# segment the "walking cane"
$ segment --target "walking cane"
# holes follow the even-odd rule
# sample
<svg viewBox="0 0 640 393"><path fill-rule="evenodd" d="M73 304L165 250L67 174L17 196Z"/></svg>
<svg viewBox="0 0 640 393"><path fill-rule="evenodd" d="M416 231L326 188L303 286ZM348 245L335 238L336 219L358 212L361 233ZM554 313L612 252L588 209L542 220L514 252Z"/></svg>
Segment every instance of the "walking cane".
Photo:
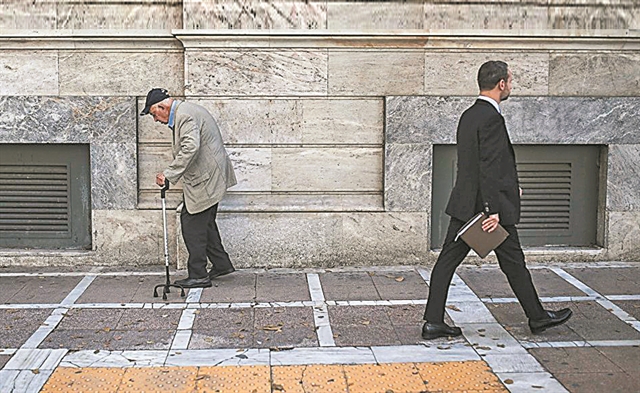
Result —
<svg viewBox="0 0 640 393"><path fill-rule="evenodd" d="M163 287L162 296L163 300L167 300L167 293L170 293L170 287L181 288L181 297L185 297L185 293L184 289L181 285L175 284L170 283L169 263L168 242L167 220L166 215L166 207L165 200L166 192L170 186L169 180L165 179L165 183L161 190L161 196L163 219L164 248L165 267L166 273L166 283L164 284L155 285L153 297L158 297L157 289L160 287Z"/></svg>

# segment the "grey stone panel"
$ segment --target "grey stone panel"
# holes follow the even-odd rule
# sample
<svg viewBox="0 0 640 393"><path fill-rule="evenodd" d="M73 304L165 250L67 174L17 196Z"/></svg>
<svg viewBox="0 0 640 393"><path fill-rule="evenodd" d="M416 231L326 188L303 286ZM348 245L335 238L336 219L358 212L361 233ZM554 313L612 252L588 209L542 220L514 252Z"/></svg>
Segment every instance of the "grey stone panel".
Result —
<svg viewBox="0 0 640 393"><path fill-rule="evenodd" d="M90 144L91 159L92 208L97 209L135 209L137 198L137 177L135 100L131 98L81 97L56 98L46 97L1 97L0 102L0 111L4 114L0 119L0 139L5 143L79 143Z"/></svg>
<svg viewBox="0 0 640 393"><path fill-rule="evenodd" d="M182 0L184 9L184 29L325 29L327 24L327 6L326 1L293 1L289 0L281 1L241 0Z"/></svg>
<svg viewBox="0 0 640 393"><path fill-rule="evenodd" d="M91 180L91 203L93 209L106 209L110 210L135 209L137 204L137 151L135 143L114 143L110 144L91 144L90 151L91 169L92 173Z"/></svg>
<svg viewBox="0 0 640 393"><path fill-rule="evenodd" d="M552 53L549 68L549 94L561 96L640 96L640 91L640 54L634 53L579 53L575 54L561 53Z"/></svg>
<svg viewBox="0 0 640 393"><path fill-rule="evenodd" d="M557 97L515 97L505 102L503 106L503 111L509 131L513 143L566 144L631 144L640 143L640 99L632 97L618 98L596 97L569 97L565 98Z"/></svg>
<svg viewBox="0 0 640 393"><path fill-rule="evenodd" d="M503 103L502 107L508 129L513 143L530 144L633 144L640 143L640 100L634 97L618 98L595 97L514 97ZM459 117L466 108L473 104L475 98L469 97L388 97L386 109L387 125L387 143L455 143L455 133Z"/></svg>
<svg viewBox="0 0 640 393"><path fill-rule="evenodd" d="M386 211L430 212L431 208L432 149L432 144L393 144L386 144L385 157L384 185L385 189L384 198Z"/></svg>
<svg viewBox="0 0 640 393"><path fill-rule="evenodd" d="M476 98L468 97L426 97L399 96L386 98L386 140L387 144L396 143L418 143L455 144L455 132L459 117L466 108L473 104Z"/></svg>
<svg viewBox="0 0 640 393"><path fill-rule="evenodd" d="M608 157L607 194L606 201L608 211L640 211L640 144L634 145L610 145Z"/></svg>
<svg viewBox="0 0 640 393"><path fill-rule="evenodd" d="M327 51L310 50L301 51L230 51L185 53L186 80L185 95L246 95L249 91L253 96L270 95L327 95Z"/></svg>

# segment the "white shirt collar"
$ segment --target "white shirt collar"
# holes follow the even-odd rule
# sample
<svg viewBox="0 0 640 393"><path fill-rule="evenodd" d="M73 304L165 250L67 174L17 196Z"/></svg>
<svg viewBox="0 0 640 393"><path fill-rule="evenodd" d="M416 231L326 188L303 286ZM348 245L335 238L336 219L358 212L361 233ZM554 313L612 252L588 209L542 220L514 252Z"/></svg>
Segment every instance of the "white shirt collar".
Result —
<svg viewBox="0 0 640 393"><path fill-rule="evenodd" d="M478 98L479 99L486 101L492 104L498 112L499 113L501 113L501 109L498 103L493 99L487 96L480 95Z"/></svg>

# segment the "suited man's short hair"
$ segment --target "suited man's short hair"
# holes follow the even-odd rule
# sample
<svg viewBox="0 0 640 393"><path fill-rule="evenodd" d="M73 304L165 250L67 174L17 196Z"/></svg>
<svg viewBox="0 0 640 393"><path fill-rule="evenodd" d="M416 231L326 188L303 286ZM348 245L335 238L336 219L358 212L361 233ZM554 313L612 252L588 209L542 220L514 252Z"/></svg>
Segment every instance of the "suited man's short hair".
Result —
<svg viewBox="0 0 640 393"><path fill-rule="evenodd" d="M503 79L507 82L508 76L508 64L502 61L486 61L479 69L477 78L480 91L486 91L491 90Z"/></svg>

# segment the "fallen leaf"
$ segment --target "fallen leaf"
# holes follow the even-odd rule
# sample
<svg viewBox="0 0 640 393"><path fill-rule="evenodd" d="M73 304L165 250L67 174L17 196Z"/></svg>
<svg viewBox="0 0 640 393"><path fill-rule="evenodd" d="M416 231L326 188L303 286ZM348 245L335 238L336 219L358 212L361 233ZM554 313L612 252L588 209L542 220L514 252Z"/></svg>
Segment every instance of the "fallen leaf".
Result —
<svg viewBox="0 0 640 393"><path fill-rule="evenodd" d="M369 325L370 323L370 321L368 320L364 320L360 322L361 324L365 325Z"/></svg>
<svg viewBox="0 0 640 393"><path fill-rule="evenodd" d="M400 282L404 281L405 279L404 277L400 276L398 277L397 278L396 276L395 281Z"/></svg>
<svg viewBox="0 0 640 393"><path fill-rule="evenodd" d="M496 345L501 348L505 348L505 344L499 343Z"/></svg>
<svg viewBox="0 0 640 393"><path fill-rule="evenodd" d="M278 384L272 384L272 388L275 390L280 391L285 391L284 387L282 385Z"/></svg>
<svg viewBox="0 0 640 393"><path fill-rule="evenodd" d="M477 346L476 349L485 350L490 350L493 348L486 346Z"/></svg>
<svg viewBox="0 0 640 393"><path fill-rule="evenodd" d="M532 385L532 388L539 389L544 389L544 387L539 385Z"/></svg>
<svg viewBox="0 0 640 393"><path fill-rule="evenodd" d="M279 325L266 325L262 327L262 330L268 331L281 332L282 330L283 325L281 324L277 324Z"/></svg>
<svg viewBox="0 0 640 393"><path fill-rule="evenodd" d="M31 370L33 374L38 374L40 373L39 369L35 369Z"/></svg>
<svg viewBox="0 0 640 393"><path fill-rule="evenodd" d="M508 384L512 384L515 382L511 379L507 379L503 381L505 382L503 383Z"/></svg>
<svg viewBox="0 0 640 393"><path fill-rule="evenodd" d="M461 312L462 310L457 307L458 306L452 305L448 305L445 307L454 311Z"/></svg>

